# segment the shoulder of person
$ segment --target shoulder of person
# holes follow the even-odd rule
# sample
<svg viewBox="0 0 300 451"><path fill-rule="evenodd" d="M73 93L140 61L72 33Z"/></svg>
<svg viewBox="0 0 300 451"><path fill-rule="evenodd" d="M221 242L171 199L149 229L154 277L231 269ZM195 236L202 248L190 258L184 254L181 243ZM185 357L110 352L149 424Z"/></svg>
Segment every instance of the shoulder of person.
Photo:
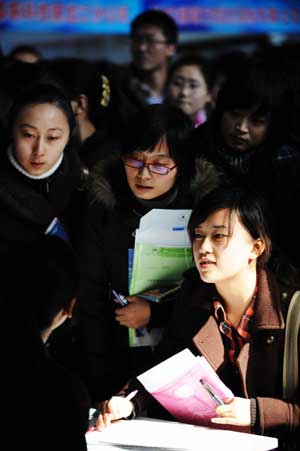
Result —
<svg viewBox="0 0 300 451"><path fill-rule="evenodd" d="M116 206L122 196L127 192L126 185L126 178L124 172L123 166L118 155L114 155L103 160L96 164L89 176L87 186L90 203L96 205L100 205L109 210L113 210Z"/></svg>
<svg viewBox="0 0 300 451"><path fill-rule="evenodd" d="M208 120L193 129L191 136L192 139L195 144L200 144L205 141L209 141L212 137L213 132L214 133L212 120L208 118Z"/></svg>
<svg viewBox="0 0 300 451"><path fill-rule="evenodd" d="M217 187L221 182L224 176L222 172L210 161L204 157L196 157L195 160L195 165L194 174L191 183L191 191L194 197L195 203L209 192Z"/></svg>

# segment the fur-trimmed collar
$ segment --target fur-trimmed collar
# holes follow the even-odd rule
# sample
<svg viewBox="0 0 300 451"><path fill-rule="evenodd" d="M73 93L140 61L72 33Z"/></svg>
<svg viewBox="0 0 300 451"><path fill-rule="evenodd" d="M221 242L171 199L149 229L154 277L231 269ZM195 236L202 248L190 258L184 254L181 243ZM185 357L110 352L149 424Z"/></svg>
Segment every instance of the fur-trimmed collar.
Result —
<svg viewBox="0 0 300 451"><path fill-rule="evenodd" d="M123 165L119 157L114 156L101 161L95 166L94 170L90 174L88 186L90 201L99 203L110 209L114 209L116 204L129 199L131 194L127 181ZM186 195L192 195L196 202L201 197L202 197L217 186L220 181L221 175L216 169L212 163L202 158L195 159L195 167L191 182L188 186Z"/></svg>

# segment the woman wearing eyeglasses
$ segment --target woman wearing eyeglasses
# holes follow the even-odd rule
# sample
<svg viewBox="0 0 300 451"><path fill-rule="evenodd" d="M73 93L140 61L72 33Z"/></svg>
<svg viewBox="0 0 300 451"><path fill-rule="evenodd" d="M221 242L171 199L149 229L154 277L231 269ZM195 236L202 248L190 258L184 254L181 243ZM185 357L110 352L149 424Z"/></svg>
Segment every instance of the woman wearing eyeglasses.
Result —
<svg viewBox="0 0 300 451"><path fill-rule="evenodd" d="M87 213L83 241L81 245L82 277L82 286L79 301L81 308L80 320L83 376L88 386L94 405L110 397L122 388L131 375L142 371L152 355L151 347L128 348L128 328L144 328L163 327L171 311L172 303L160 304L151 303L136 296L128 297L128 260L129 250L134 248L134 235L142 216L154 208L171 209L192 208L194 195L191 185L197 191L200 184L207 190L217 181L213 167L202 161L198 161L196 169L192 150L187 144L193 125L184 113L174 107L163 105L149 105L131 118L122 140L121 156L100 163L92 174L89 193L90 203ZM121 307L115 303L112 289L126 297L128 305Z"/></svg>

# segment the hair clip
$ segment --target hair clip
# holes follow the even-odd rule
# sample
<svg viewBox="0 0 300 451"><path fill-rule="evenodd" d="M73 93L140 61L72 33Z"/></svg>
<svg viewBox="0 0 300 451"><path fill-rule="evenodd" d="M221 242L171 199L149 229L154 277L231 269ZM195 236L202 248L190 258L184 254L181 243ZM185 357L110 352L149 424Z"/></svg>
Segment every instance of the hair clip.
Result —
<svg viewBox="0 0 300 451"><path fill-rule="evenodd" d="M100 101L100 105L104 107L107 107L109 104L111 96L111 92L110 85L108 78L104 75L101 75L102 85L102 96Z"/></svg>

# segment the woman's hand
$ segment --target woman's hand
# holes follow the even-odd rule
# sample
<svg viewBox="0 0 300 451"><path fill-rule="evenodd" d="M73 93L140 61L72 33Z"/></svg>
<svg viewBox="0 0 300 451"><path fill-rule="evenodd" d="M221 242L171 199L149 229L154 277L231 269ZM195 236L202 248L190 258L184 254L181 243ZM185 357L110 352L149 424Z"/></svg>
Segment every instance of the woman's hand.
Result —
<svg viewBox="0 0 300 451"><path fill-rule="evenodd" d="M100 431L109 426L113 420L114 421L127 417L133 412L133 405L131 401L123 397L118 396L114 396L109 400L104 402L101 409L101 413L99 415L95 428L96 430Z"/></svg>
<svg viewBox="0 0 300 451"><path fill-rule="evenodd" d="M237 397L232 398L234 399L226 400L224 404L217 407L216 410L217 417L211 419L212 423L233 425L240 426L251 426L251 405L250 399L248 399Z"/></svg>
<svg viewBox="0 0 300 451"><path fill-rule="evenodd" d="M115 317L119 324L125 326L129 328L135 328L135 329L144 327L148 325L150 321L151 313L151 309L148 301L144 299L137 296L133 296L129 297L125 297L128 302L128 305L121 308L115 309L116 315Z"/></svg>

